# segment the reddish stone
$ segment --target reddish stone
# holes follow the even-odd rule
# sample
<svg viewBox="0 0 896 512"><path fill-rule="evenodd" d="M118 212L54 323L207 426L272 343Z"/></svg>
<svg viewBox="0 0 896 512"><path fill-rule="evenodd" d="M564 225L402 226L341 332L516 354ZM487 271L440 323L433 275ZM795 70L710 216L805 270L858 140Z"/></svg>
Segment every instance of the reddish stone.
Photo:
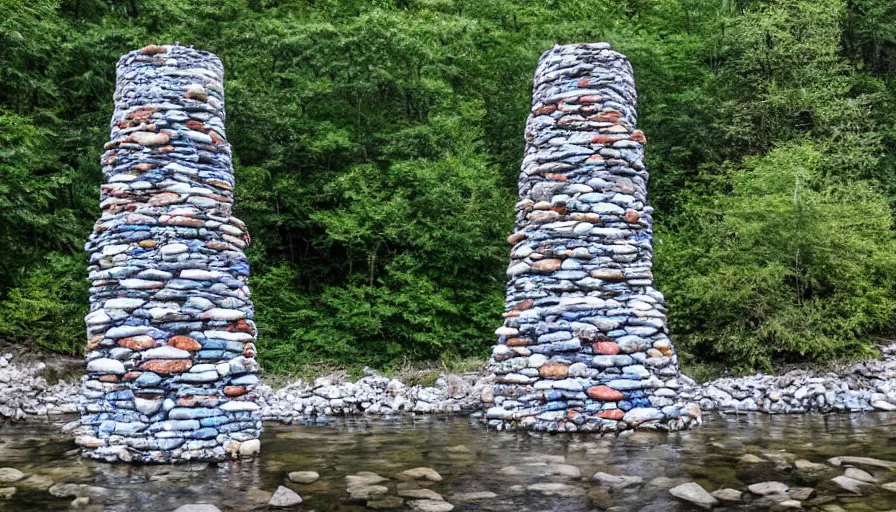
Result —
<svg viewBox="0 0 896 512"><path fill-rule="evenodd" d="M109 383L119 382L119 377L115 375L104 375L97 377L99 381L105 382L111 382Z"/></svg>
<svg viewBox="0 0 896 512"><path fill-rule="evenodd" d="M121 380L127 381L131 381L135 380L141 376L143 372L137 371L132 371L125 373Z"/></svg>
<svg viewBox="0 0 896 512"><path fill-rule="evenodd" d="M133 169L140 171L147 171L153 168L153 165L148 163L142 163L134 166Z"/></svg>
<svg viewBox="0 0 896 512"><path fill-rule="evenodd" d="M140 50L140 53L144 55L154 55L166 52L165 48L158 45L152 44L146 46Z"/></svg>
<svg viewBox="0 0 896 512"><path fill-rule="evenodd" d="M515 233L508 236L507 240L509 244L513 245L522 240L526 238L526 235L523 233Z"/></svg>
<svg viewBox="0 0 896 512"><path fill-rule="evenodd" d="M87 344L87 350L93 350L99 347L100 344L104 338L102 334L98 334L90 337Z"/></svg>
<svg viewBox="0 0 896 512"><path fill-rule="evenodd" d="M205 184L206 183L212 186L230 191L233 189L232 185L227 182L219 180L205 180Z"/></svg>
<svg viewBox="0 0 896 512"><path fill-rule="evenodd" d="M580 87L588 87L590 84L590 80L587 78L582 78L577 82L577 86Z"/></svg>
<svg viewBox="0 0 896 512"><path fill-rule="evenodd" d="M150 119L152 115L157 109L153 108L143 108L133 111L127 115L132 119L138 121L146 121Z"/></svg>
<svg viewBox="0 0 896 512"><path fill-rule="evenodd" d="M115 125L119 128L127 128L132 126L132 123L129 121L123 121L116 124L118 125Z"/></svg>
<svg viewBox="0 0 896 512"><path fill-rule="evenodd" d="M186 127L191 129L194 130L202 130L205 128L203 123L195 120L190 120L186 122Z"/></svg>
<svg viewBox="0 0 896 512"><path fill-rule="evenodd" d="M244 332L254 334L254 330L250 324L243 319L233 322L229 323L227 327L227 331L232 332Z"/></svg>
<svg viewBox="0 0 896 512"><path fill-rule="evenodd" d="M242 353L244 357L251 358L255 357L257 355L257 351L254 343L245 343L244 348Z"/></svg>
<svg viewBox="0 0 896 512"><path fill-rule="evenodd" d="M535 110L534 113L536 115L543 115L552 113L558 109L555 105L548 105Z"/></svg>
<svg viewBox="0 0 896 512"><path fill-rule="evenodd" d="M176 149L172 146L168 145L169 146L164 146L157 148L156 152L157 151L161 153L170 153L174 151Z"/></svg>
<svg viewBox="0 0 896 512"><path fill-rule="evenodd" d="M619 137L606 135L597 135L591 138L591 142L601 144L610 144L623 139Z"/></svg>
<svg viewBox="0 0 896 512"><path fill-rule="evenodd" d="M625 414L623 410L617 409L613 409L609 410L603 411L597 414L597 417L605 419L614 420L618 420L616 421L622 420Z"/></svg>
<svg viewBox="0 0 896 512"><path fill-rule="evenodd" d="M222 144L226 142L226 140L222 138L222 137L213 130L209 132L210 137L211 137L214 144Z"/></svg>
<svg viewBox="0 0 896 512"><path fill-rule="evenodd" d="M157 359L145 361L141 364L140 369L151 371L158 373L167 374L182 373L188 371L192 366L192 361L188 359Z"/></svg>
<svg viewBox="0 0 896 512"><path fill-rule="evenodd" d="M168 341L168 345L172 346L179 349L189 351L196 351L201 350L202 346L198 341L191 337L180 335L171 337Z"/></svg>
<svg viewBox="0 0 896 512"><path fill-rule="evenodd" d="M527 346L531 344L531 339L527 338L510 338L505 342L509 346Z"/></svg>
<svg viewBox="0 0 896 512"><path fill-rule="evenodd" d="M550 180L562 182L566 182L569 180L568 179L565 175L553 173L548 173L544 175L547 180Z"/></svg>
<svg viewBox="0 0 896 512"><path fill-rule="evenodd" d="M620 349L619 345L615 342L611 341L598 341L600 342L593 343L592 347L595 353L603 355L615 355L619 353Z"/></svg>
<svg viewBox="0 0 896 512"><path fill-rule="evenodd" d="M569 373L569 369L568 365L555 361L548 361L539 368L539 375L544 378L551 379L562 379L567 377Z"/></svg>
<svg viewBox="0 0 896 512"><path fill-rule="evenodd" d="M135 351L139 351L154 347L155 345L155 341L151 336L145 335L139 335L121 339L118 343L119 346Z"/></svg>
<svg viewBox="0 0 896 512"><path fill-rule="evenodd" d="M535 262L530 266L533 270L541 272L552 272L559 269L562 265L562 261L558 259L544 259Z"/></svg>
<svg viewBox="0 0 896 512"><path fill-rule="evenodd" d="M235 397L243 395L247 392L246 388L243 386L226 386L222 389L224 394L229 397Z"/></svg>
<svg viewBox="0 0 896 512"><path fill-rule="evenodd" d="M643 145L647 143L646 138L644 134L641 130L636 130L630 135L631 140L641 143Z"/></svg>
<svg viewBox="0 0 896 512"><path fill-rule="evenodd" d="M510 311L503 313L503 317L507 318L520 316L521 312L521 311L515 309Z"/></svg>
<svg viewBox="0 0 896 512"><path fill-rule="evenodd" d="M640 214L635 210L630 208L626 210L625 214L623 217L624 220L629 223L637 223L640 218Z"/></svg>
<svg viewBox="0 0 896 512"><path fill-rule="evenodd" d="M590 398L603 401L618 401L623 399L624 395L619 391L606 386L600 385L602 386L597 386L589 387L586 392Z"/></svg>
<svg viewBox="0 0 896 512"><path fill-rule="evenodd" d="M580 102L584 104L592 104L599 103L604 100L601 96L597 95L588 95L580 97Z"/></svg>
<svg viewBox="0 0 896 512"><path fill-rule="evenodd" d="M516 308L520 310L526 310L532 308L534 305L534 301L531 299L526 299L516 304Z"/></svg>
<svg viewBox="0 0 896 512"><path fill-rule="evenodd" d="M176 402L178 406L183 407L194 407L197 405L198 401L197 397L193 396L186 396L178 398Z"/></svg>

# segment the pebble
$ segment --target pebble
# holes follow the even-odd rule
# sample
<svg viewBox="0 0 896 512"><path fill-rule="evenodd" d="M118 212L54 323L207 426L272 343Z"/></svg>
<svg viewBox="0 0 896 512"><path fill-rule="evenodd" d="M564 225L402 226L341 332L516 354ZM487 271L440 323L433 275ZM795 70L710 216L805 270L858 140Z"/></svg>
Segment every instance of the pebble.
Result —
<svg viewBox="0 0 896 512"><path fill-rule="evenodd" d="M766 482L762 482L749 485L748 490L754 494L763 496L773 494L780 494L785 493L789 489L788 485L780 482L772 481L768 481Z"/></svg>
<svg viewBox="0 0 896 512"><path fill-rule="evenodd" d="M742 492L738 490L729 488L723 488L712 492L710 495L720 501L729 502L737 502L741 501L742 497Z"/></svg>
<svg viewBox="0 0 896 512"><path fill-rule="evenodd" d="M597 472L592 478L593 481L597 482L601 485L615 489L621 489L642 484L644 480L640 477L636 476L625 476L613 475L602 472Z"/></svg>
<svg viewBox="0 0 896 512"><path fill-rule="evenodd" d="M151 463L250 457L259 453L263 414L256 402L255 315L248 286L248 260L243 250L250 241L243 222L232 215L234 181L231 149L224 134L223 65L215 55L188 47L156 45L125 54L118 63L110 139L100 160L105 182L100 188L101 214L84 249L89 253L90 313L85 317L88 333L87 374L82 380L80 405L81 425L76 432L84 456L101 460ZM169 402L188 402L175 408L162 405ZM219 362L228 368L218 372Z"/></svg>
<svg viewBox="0 0 896 512"><path fill-rule="evenodd" d="M710 494L695 482L690 482L674 487L668 491L671 495L681 500L686 501L704 509L709 509L718 504L718 500Z"/></svg>
<svg viewBox="0 0 896 512"><path fill-rule="evenodd" d="M23 479L26 475L22 472L14 468L8 467L2 467L0 470L0 483L11 483L16 482Z"/></svg>
<svg viewBox="0 0 896 512"><path fill-rule="evenodd" d="M397 493L400 497L415 499L441 500L445 499L440 494L429 489L399 489Z"/></svg>
<svg viewBox="0 0 896 512"><path fill-rule="evenodd" d="M408 507L412 510L420 512L449 512L453 510L454 506L448 502L435 500L427 500L415 500L408 502Z"/></svg>
<svg viewBox="0 0 896 512"><path fill-rule="evenodd" d="M832 482L842 489L853 494L861 495L862 493L860 488L863 486L872 485L866 482L841 475L831 479Z"/></svg>
<svg viewBox="0 0 896 512"><path fill-rule="evenodd" d="M311 471L296 471L288 473L288 479L292 482L296 483L307 484L312 483L318 480L320 476L317 472Z"/></svg>
<svg viewBox="0 0 896 512"><path fill-rule="evenodd" d="M281 508L291 507L302 503L303 501L299 495L287 487L279 486L269 501L267 506Z"/></svg>
<svg viewBox="0 0 896 512"><path fill-rule="evenodd" d="M400 476L403 476L415 479L423 479L435 482L442 481L442 476L437 472L431 468L425 467L419 467L417 468L409 469L400 473Z"/></svg>
<svg viewBox="0 0 896 512"><path fill-rule="evenodd" d="M179 507L172 512L221 512L219 508L214 505L210 504L188 504Z"/></svg>

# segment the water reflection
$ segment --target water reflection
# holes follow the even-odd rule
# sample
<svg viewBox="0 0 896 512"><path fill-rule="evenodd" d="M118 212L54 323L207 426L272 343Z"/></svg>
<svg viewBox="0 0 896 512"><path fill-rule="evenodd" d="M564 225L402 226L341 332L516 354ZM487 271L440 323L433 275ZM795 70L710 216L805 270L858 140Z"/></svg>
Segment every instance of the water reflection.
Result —
<svg viewBox="0 0 896 512"><path fill-rule="evenodd" d="M54 425L32 423L0 426L0 467L15 467L30 476L13 484L0 482L0 487L16 486L15 495L0 504L0 510L67 510L76 495L89 496L91 504L81 510L138 511L167 511L189 503L212 503L226 511L263 510L272 492L284 484L306 499L300 510L333 511L367 511L365 503L348 501L345 476L365 470L388 477L389 497L416 487L434 490L455 505L455 511L586 511L595 510L641 511L692 510L668 494L668 488L693 480L710 490L728 487L743 490L748 484L774 479L796 487L813 487L816 493L803 504L858 510L888 510L896 508L896 494L870 486L863 497L842 496L828 480L843 471L831 468L816 474L794 468L797 459L823 464L831 456L856 455L896 461L896 438L893 433L896 414L862 415L750 416L710 416L702 428L673 434L637 433L624 439L489 431L463 417L424 417L392 421L353 419L335 421L326 426L268 425L263 440L263 455L258 461L168 466L111 465L79 459L69 438L57 433ZM400 472L413 467L431 467L443 476L440 482L397 478ZM595 472L640 477L641 483L601 484L591 479ZM285 478L288 471L316 470L322 478L310 484L292 484ZM762 503L720 505L716 510L758 510ZM882 481L896 480L895 472L872 471ZM495 497L483 498L469 493L494 493Z"/></svg>

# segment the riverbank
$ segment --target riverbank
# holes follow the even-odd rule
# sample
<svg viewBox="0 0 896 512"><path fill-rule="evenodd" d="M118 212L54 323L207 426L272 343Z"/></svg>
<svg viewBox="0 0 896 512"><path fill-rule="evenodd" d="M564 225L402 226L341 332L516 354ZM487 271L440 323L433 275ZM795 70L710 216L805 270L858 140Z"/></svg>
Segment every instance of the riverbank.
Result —
<svg viewBox="0 0 896 512"><path fill-rule="evenodd" d="M723 378L698 385L686 377L682 377L682 398L699 404L704 411L716 410L725 413L763 412L773 414L886 411L896 410L896 343L879 346L882 358L820 370L794 370L781 375L760 374L733 378ZM479 372L442 374L433 385L410 385L398 378L390 378L367 369L363 377L351 383L338 374L312 379L296 379L275 387L261 385L257 391L265 420L284 423L325 422L336 416L364 415L390 417L403 415L468 413L477 410L482 401L491 402L492 376ZM75 358L46 354L27 353L15 356L10 353L0 353L0 418L17 420L55 416L77 412L80 361Z"/></svg>

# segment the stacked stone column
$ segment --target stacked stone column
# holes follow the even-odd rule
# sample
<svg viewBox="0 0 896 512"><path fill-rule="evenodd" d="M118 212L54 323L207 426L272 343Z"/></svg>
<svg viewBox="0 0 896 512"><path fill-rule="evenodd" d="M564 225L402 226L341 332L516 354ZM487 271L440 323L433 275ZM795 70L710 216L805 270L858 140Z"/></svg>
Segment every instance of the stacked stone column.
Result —
<svg viewBox="0 0 896 512"><path fill-rule="evenodd" d="M224 129L223 65L215 55L187 47L151 45L119 59L110 140L101 159L105 182L101 187L101 215L88 242L91 310L86 319L88 333L87 374L83 380L81 401L82 433L76 438L86 456L112 461L171 462L186 460L215 460L257 453L262 426L260 408L254 400L258 381L252 304L248 286L249 266L243 250L250 241L244 224L232 215L234 181L230 150Z"/></svg>
<svg viewBox="0 0 896 512"><path fill-rule="evenodd" d="M521 427L550 432L567 431L616 432L633 428L673 430L701 421L698 407L677 400L679 370L675 352L668 335L664 297L652 286L652 208L646 204L648 173L643 161L644 135L637 127L636 93L630 61L604 43L557 46L542 55L535 75L531 114L526 125L526 151L520 174L515 232L508 238L512 246L504 325L496 331L498 345L494 347L491 367L498 377L491 393L484 393L489 423L502 428Z"/></svg>

